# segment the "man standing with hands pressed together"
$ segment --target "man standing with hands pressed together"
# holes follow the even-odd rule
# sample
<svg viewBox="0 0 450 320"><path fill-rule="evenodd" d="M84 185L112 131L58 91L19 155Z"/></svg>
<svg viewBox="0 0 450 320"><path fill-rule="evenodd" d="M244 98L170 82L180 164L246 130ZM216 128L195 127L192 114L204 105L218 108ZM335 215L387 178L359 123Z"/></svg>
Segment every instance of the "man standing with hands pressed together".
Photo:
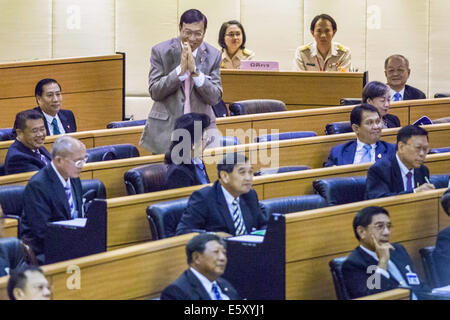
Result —
<svg viewBox="0 0 450 320"><path fill-rule="evenodd" d="M139 144L155 153L164 153L170 144L170 137L174 127L175 120L184 114L192 112L207 114L211 118L211 123L208 129L216 129L215 116L211 106L217 104L222 96L222 90L220 76L221 55L220 51L203 41L207 26L207 19L199 10L191 9L183 13L180 19L180 37L168 40L153 47L150 60L151 66L149 76L149 93L154 102L149 115ZM216 130L208 130L212 136Z"/></svg>

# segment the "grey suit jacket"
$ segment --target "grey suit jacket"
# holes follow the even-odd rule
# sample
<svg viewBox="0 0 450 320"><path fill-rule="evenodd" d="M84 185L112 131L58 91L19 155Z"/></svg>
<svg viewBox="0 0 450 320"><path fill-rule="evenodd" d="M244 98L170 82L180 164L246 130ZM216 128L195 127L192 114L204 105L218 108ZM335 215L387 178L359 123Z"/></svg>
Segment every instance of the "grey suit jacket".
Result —
<svg viewBox="0 0 450 320"><path fill-rule="evenodd" d="M150 60L151 64L149 75L149 91L154 103L151 109L139 144L155 153L164 153L170 144L171 133L174 127L175 120L183 114L185 97L184 90L184 82L180 81L175 69L180 65L181 57L181 38L175 38L161 43L153 47ZM200 87L195 86L191 80L190 100L192 112L205 113L211 118L211 124L209 128L215 128L215 116L211 106L217 104L222 96L222 91L220 75L221 52L203 41L198 50L195 61L198 69L205 74L205 83Z"/></svg>

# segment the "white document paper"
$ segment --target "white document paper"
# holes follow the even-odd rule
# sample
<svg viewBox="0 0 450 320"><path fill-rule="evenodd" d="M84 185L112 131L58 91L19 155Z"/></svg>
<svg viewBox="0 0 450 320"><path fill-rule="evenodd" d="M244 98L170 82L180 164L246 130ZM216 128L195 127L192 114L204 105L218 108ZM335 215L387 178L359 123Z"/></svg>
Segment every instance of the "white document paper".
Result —
<svg viewBox="0 0 450 320"><path fill-rule="evenodd" d="M65 220L54 222L52 223L55 224L66 226L81 227L85 227L87 220L87 218L78 218L70 220Z"/></svg>
<svg viewBox="0 0 450 320"><path fill-rule="evenodd" d="M262 243L264 238L263 236L255 235L240 235L242 236L231 237L233 238L229 238L226 240L245 242L258 243Z"/></svg>

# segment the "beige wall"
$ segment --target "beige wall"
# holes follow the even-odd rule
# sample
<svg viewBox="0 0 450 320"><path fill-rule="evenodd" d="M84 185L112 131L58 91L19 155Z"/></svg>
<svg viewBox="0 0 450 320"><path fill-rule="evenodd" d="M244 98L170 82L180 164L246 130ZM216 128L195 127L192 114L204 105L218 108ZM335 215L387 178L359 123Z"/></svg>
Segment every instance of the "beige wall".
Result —
<svg viewBox="0 0 450 320"><path fill-rule="evenodd" d="M65 57L109 54L117 51L126 52L126 114L139 119L145 118L151 105L147 89L147 80L151 47L157 43L178 35L178 19L186 9L197 8L204 12L208 18L206 41L217 46L217 33L222 22L231 19L239 19L246 28L248 48L256 52L256 59L279 60L281 69L290 71L295 48L312 39L309 29L311 19L318 13L328 13L336 19L339 29L334 39L351 48L353 63L360 71L368 69L370 80L384 81L383 63L386 56L399 52L409 58L412 70L409 83L420 88L431 98L437 91L450 91L447 84L450 67L446 60L450 53L450 2L445 0L229 0L52 0L0 0L0 61L32 60Z"/></svg>

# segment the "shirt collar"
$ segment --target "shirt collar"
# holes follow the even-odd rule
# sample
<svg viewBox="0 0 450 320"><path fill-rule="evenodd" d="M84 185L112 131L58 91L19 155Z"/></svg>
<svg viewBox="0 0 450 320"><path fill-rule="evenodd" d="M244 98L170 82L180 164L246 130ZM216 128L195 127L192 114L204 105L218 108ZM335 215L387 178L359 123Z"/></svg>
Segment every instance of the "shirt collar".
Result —
<svg viewBox="0 0 450 320"><path fill-rule="evenodd" d="M332 41L331 44L331 48L327 55L326 60L330 57L333 56L337 56L337 43ZM310 46L311 56L318 56L318 52L317 45L316 41L314 40Z"/></svg>
<svg viewBox="0 0 450 320"><path fill-rule="evenodd" d="M391 88L390 89L390 98L392 103L394 100L394 96L397 92L398 91L396 91ZM403 87L403 89L398 92L401 95L401 99L404 100L404 95L405 87Z"/></svg>
<svg viewBox="0 0 450 320"><path fill-rule="evenodd" d="M357 137L357 146L356 151L360 151L365 147L363 146L367 144L362 142L361 142ZM376 143L374 144L370 144L371 148L374 149L376 148Z"/></svg>
<svg viewBox="0 0 450 320"><path fill-rule="evenodd" d="M70 186L70 178L69 178L66 180L63 178L55 166L52 160L51 164L59 179L63 186L64 187L68 186L69 188Z"/></svg>
<svg viewBox="0 0 450 320"><path fill-rule="evenodd" d="M378 259L377 254L373 251L370 250L366 248L361 244L360 243L360 248L372 257L377 261L378 261Z"/></svg>
<svg viewBox="0 0 450 320"><path fill-rule="evenodd" d="M413 174L414 174L414 170L413 169L409 170L408 169L403 163L398 156L398 154L396 154L396 156L400 169L402 176L402 177L406 176L407 173L410 172Z"/></svg>
<svg viewBox="0 0 450 320"><path fill-rule="evenodd" d="M212 287L213 283L216 283L216 281L212 282L207 278L195 269L191 267L190 268L190 269L198 279L201 283L205 289L208 293L209 295L212 290Z"/></svg>
<svg viewBox="0 0 450 320"><path fill-rule="evenodd" d="M43 111L42 111L47 122L51 124L51 122L52 122L54 118L58 119L58 115L57 113L55 117L54 117L48 114Z"/></svg>
<svg viewBox="0 0 450 320"><path fill-rule="evenodd" d="M221 185L222 190L226 201L229 207L230 207L232 203L235 199L230 193L222 186L224 185ZM236 199L239 203L239 198L240 197L236 198Z"/></svg>

